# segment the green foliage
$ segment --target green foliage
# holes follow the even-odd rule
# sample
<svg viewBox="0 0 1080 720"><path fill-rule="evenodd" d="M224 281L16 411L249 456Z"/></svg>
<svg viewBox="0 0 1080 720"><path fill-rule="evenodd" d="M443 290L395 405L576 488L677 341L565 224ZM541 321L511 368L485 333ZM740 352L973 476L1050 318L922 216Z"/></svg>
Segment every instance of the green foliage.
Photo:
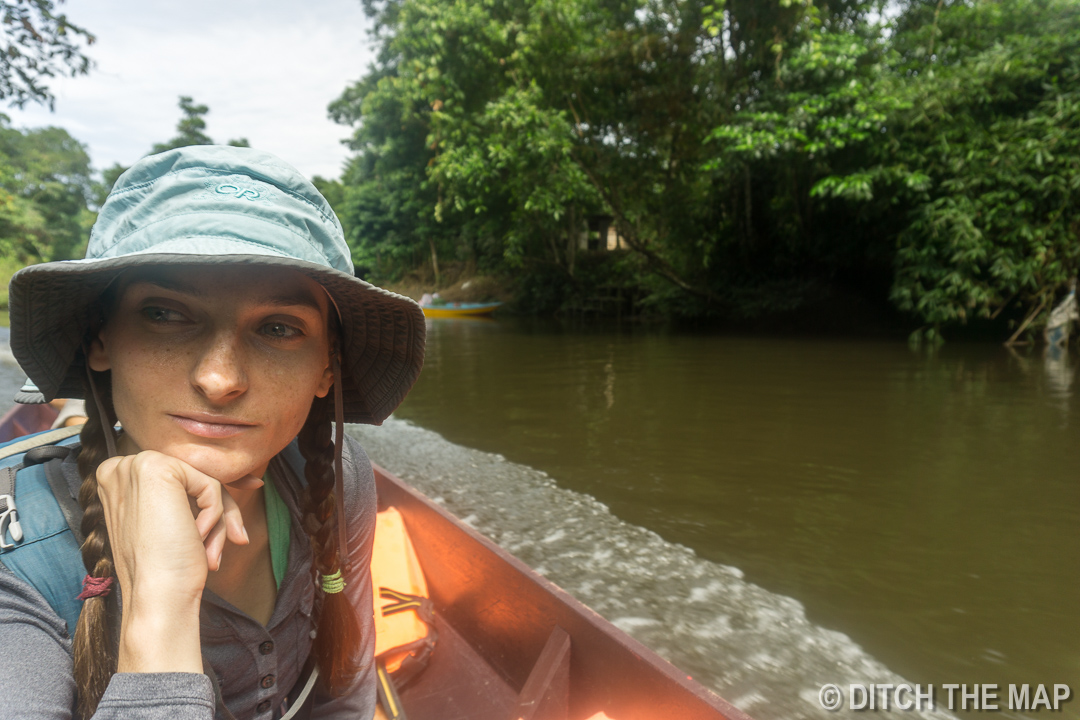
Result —
<svg viewBox="0 0 1080 720"><path fill-rule="evenodd" d="M560 267L552 263L530 263L524 272L516 274L513 288L515 299L515 310L526 314L547 315L561 311L573 302L575 286L572 278Z"/></svg>
<svg viewBox="0 0 1080 720"><path fill-rule="evenodd" d="M730 177L743 167L775 177L781 166L801 174L801 185L809 188L805 210L792 218L809 256L819 261L838 246L836 235L847 233L858 241L837 259L851 263L856 253L892 261L891 299L899 308L936 327L989 316L1014 297L1027 304L1046 303L1080 270L1080 246L1073 216L1080 180L1077 152L1080 28L1080 9L1072 2L1004 0L994 3L910 4L889 31L865 22L842 38L819 26L779 69L779 85L710 136L720 151L707 167ZM834 236L813 241L823 222Z"/></svg>
<svg viewBox="0 0 1080 720"><path fill-rule="evenodd" d="M7 257L0 255L0 326L6 326L6 312L8 308L8 288L12 276L19 270L25 267L25 262L20 262L17 258Z"/></svg>
<svg viewBox="0 0 1080 720"><path fill-rule="evenodd" d="M395 280L429 256L430 246L452 248L447 227L435 220L438 190L427 178L427 170L434 153L425 140L427 133L425 114L397 91L396 69L392 61L384 61L383 65L348 90L330 106L331 116L339 122L358 125L350 146L358 153L349 163L342 177L343 189L335 209L343 223L358 272L373 279Z"/></svg>
<svg viewBox="0 0 1080 720"><path fill-rule="evenodd" d="M151 150L151 155L173 149L197 145L211 145L216 143L205 133L206 125L205 117L209 112L209 107L204 104L196 104L192 98L187 96L180 96L178 104L182 114L176 128L177 134L174 138L162 143L156 143ZM237 147L251 147L249 142L245 137L228 141L227 145Z"/></svg>
<svg viewBox="0 0 1080 720"><path fill-rule="evenodd" d="M50 79L60 74L78 75L87 73L92 63L82 52L82 43L92 44L96 38L86 30L69 22L66 15L55 13L58 3L51 0L6 0L0 3L0 98L20 108L31 101L44 103L53 108L54 97L48 85Z"/></svg>
<svg viewBox="0 0 1080 720"><path fill-rule="evenodd" d="M1080 196L1080 8L1074 2L1013 2L956 7L941 15L937 62L910 87L913 109L897 119L900 145L889 161L918 169L928 178L923 187L902 190L912 208L908 224L898 233L897 274L892 293L895 303L932 323L948 323L991 314L1014 295L1029 305L1052 302L1055 293L1080 271L1080 225L1075 218Z"/></svg>
<svg viewBox="0 0 1080 720"><path fill-rule="evenodd" d="M381 33L382 47L377 65L330 108L335 119L357 126L352 145L358 155L343 179L346 186L345 219L358 260L382 278L427 258L432 250L506 271L551 261L573 277L579 238L590 216L613 215L620 233L637 248L653 271L691 287L678 273L701 269L700 252L685 253L673 235L682 230L698 234L712 218L691 201L708 191L709 178L695 168L704 157L701 98L707 98L718 58L694 51L702 31L700 7L695 4L544 0L473 3L439 0L366 4Z"/></svg>
<svg viewBox="0 0 1080 720"><path fill-rule="evenodd" d="M630 249L620 287L631 284L641 307L671 314L749 316L789 310L806 295L830 284L893 303L917 322L939 327L991 316L1014 298L1029 307L1047 304L1080 267L1076 206L1080 177L1080 8L1069 0L910 0L894 5L878 0L677 2L673 0L364 0L381 50L373 68L330 107L336 120L354 126L354 157L342 179L338 204L357 261L376 279L392 279L417 265L448 256L516 275L531 307L566 307L587 288L578 241L589 219L610 218Z"/></svg>
<svg viewBox="0 0 1080 720"><path fill-rule="evenodd" d="M180 96L179 103L182 115L177 125L177 135L169 141L155 144L151 150L151 154L159 153L178 148L196 145L210 145L214 143L209 136L205 134L206 124L204 117L209 111L209 107L205 105L196 105L191 97L185 96Z"/></svg>
<svg viewBox="0 0 1080 720"><path fill-rule="evenodd" d="M9 275L28 262L67 259L82 254L94 216L86 204L99 190L92 178L86 149L63 129L52 127L24 130L12 129L9 117L0 113L0 273ZM48 0L15 0L0 2L0 99L20 108L28 102L41 102L53 108L54 97L48 85L51 79L62 73L74 76L87 73L92 63L82 52L82 43L93 44L94 36L55 12L58 3ZM7 299L4 291L0 304L6 309Z"/></svg>
<svg viewBox="0 0 1080 720"><path fill-rule="evenodd" d="M0 256L24 263L65 259L82 256L93 216L86 203L97 193L85 148L63 129L51 127L28 130L12 129L7 117L0 114Z"/></svg>

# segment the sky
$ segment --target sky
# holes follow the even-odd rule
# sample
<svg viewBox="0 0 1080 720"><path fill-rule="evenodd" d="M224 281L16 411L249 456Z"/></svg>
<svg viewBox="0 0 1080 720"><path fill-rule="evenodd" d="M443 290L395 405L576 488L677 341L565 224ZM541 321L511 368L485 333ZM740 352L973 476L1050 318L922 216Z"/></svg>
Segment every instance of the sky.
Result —
<svg viewBox="0 0 1080 720"><path fill-rule="evenodd" d="M209 107L206 133L217 142L243 137L254 147L275 153L308 176L338 177L349 150L340 142L351 135L351 128L333 123L327 116L327 105L365 73L376 51L366 32L370 24L358 0L109 0L66 0L58 9L97 37L86 53L97 63L89 75L54 80L55 113L46 106L28 104L24 110L0 107L16 127L60 126L87 146L94 168L101 170L118 162L127 166L149 152L153 144L173 138L180 115L177 98L184 94Z"/></svg>

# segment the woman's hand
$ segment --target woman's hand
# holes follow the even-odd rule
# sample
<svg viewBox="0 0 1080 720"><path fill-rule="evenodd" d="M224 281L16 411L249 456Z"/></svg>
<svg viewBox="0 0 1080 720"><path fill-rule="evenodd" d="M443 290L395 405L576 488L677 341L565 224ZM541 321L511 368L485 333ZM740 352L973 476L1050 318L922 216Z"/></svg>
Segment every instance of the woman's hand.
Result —
<svg viewBox="0 0 1080 720"><path fill-rule="evenodd" d="M203 672L199 639L199 606L208 570L217 570L226 539L239 545L249 542L239 508L217 480L170 456L148 450L135 455L111 458L101 464L97 472L98 486L123 599L119 668L120 672ZM240 482L262 482L251 478Z"/></svg>

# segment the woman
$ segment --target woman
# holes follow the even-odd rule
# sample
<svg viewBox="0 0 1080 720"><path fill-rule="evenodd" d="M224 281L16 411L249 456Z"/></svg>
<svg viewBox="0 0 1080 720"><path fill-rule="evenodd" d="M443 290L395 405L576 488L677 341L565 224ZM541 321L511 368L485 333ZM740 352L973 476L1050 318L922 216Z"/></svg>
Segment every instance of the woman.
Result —
<svg viewBox="0 0 1080 720"><path fill-rule="evenodd" d="M36 401L85 396L89 417L76 448L60 466L81 507L82 609L71 629L39 593L41 570L0 574L0 717L170 717L279 718L316 669L311 717L372 717L375 702L369 565L375 508L371 467L359 446L341 436L342 422L381 423L403 399L423 366L424 320L416 303L356 280L338 221L313 186L275 157L249 149L202 145L144 158L120 178L98 215L85 260L34 265L16 274L10 289L12 351L41 393ZM0 561L17 567L18 547Z"/></svg>

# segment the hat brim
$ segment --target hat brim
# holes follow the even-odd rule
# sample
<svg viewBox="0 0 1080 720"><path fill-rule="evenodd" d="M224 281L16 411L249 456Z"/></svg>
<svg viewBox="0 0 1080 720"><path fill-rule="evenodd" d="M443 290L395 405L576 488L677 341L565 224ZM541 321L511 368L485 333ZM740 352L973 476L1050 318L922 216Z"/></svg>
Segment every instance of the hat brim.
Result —
<svg viewBox="0 0 1080 720"><path fill-rule="evenodd" d="M9 288L10 340L12 353L41 394L21 393L17 401L46 402L58 397L82 398L85 372L82 347L87 330L92 325L97 299L121 272L136 267L163 266L243 266L286 267L300 272L326 287L340 314L343 336L344 377L342 382L344 418L348 422L380 425L405 398L423 367L426 328L422 310L414 301L370 284L333 268L273 253L261 247L237 241L215 238L185 238L169 253L171 242L157 245L155 251L103 258L55 262L29 266L16 273Z"/></svg>

